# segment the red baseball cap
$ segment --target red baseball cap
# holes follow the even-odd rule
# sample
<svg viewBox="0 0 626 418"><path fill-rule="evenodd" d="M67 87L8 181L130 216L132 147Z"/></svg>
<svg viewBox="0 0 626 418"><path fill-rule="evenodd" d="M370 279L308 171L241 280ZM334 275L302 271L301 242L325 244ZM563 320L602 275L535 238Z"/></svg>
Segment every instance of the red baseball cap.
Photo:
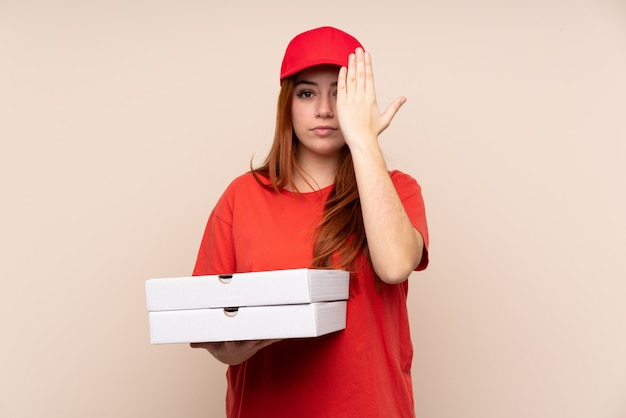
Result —
<svg viewBox="0 0 626 418"><path fill-rule="evenodd" d="M330 26L325 26L303 32L292 39L286 49L281 68L280 79L281 84L284 79L305 69L316 65L331 64L341 66L347 66L349 54L354 52L357 47L363 48L358 40L345 32Z"/></svg>

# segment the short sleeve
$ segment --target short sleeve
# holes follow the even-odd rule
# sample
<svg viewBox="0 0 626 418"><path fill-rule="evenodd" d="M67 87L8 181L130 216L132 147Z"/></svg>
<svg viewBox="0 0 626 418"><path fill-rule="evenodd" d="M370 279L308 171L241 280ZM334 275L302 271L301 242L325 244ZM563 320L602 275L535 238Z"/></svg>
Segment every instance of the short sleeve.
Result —
<svg viewBox="0 0 626 418"><path fill-rule="evenodd" d="M232 191L229 187L224 193L218 201L210 215L204 231L193 272L193 276L204 275L231 274L235 271L236 265L236 261L232 230L232 206L230 203Z"/></svg>

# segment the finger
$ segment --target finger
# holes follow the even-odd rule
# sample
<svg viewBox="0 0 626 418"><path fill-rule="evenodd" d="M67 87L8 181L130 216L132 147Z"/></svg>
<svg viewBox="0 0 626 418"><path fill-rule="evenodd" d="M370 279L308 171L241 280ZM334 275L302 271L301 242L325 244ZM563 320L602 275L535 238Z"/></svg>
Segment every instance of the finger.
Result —
<svg viewBox="0 0 626 418"><path fill-rule="evenodd" d="M365 91L366 85L366 72L365 65L364 52L362 48L357 48L355 52L356 70L356 75L355 73L356 81L356 91Z"/></svg>
<svg viewBox="0 0 626 418"><path fill-rule="evenodd" d="M346 83L347 71L347 67L343 66L342 66L339 71L338 75L337 86L337 92L339 97L345 97L346 93L346 87L347 89Z"/></svg>
<svg viewBox="0 0 626 418"><path fill-rule="evenodd" d="M241 342L244 343L249 347L259 349L267 346L279 340L275 339L264 339L262 340L249 340Z"/></svg>
<svg viewBox="0 0 626 418"><path fill-rule="evenodd" d="M406 97L399 97L392 102L383 113L381 116L383 123L383 130L389 126L391 122L395 115L403 104L407 101Z"/></svg>
<svg viewBox="0 0 626 418"><path fill-rule="evenodd" d="M279 341L281 340L279 339L268 339L270 340L265 340L259 341L259 343L257 345L259 349L266 347Z"/></svg>
<svg viewBox="0 0 626 418"><path fill-rule="evenodd" d="M365 83L365 87L366 91L373 93L375 92L374 80L372 63L371 56L366 50L364 53Z"/></svg>
<svg viewBox="0 0 626 418"><path fill-rule="evenodd" d="M237 347L241 347L244 343L245 345L245 341L227 341L222 344L224 344L223 347L227 350L234 350L239 348Z"/></svg>
<svg viewBox="0 0 626 418"><path fill-rule="evenodd" d="M246 348L247 349L254 348L258 348L261 346L269 345L273 340L268 340L264 339L262 340L245 340L237 341L235 342L238 347Z"/></svg>
<svg viewBox="0 0 626 418"><path fill-rule="evenodd" d="M196 348L209 349L216 348L223 343L217 342L197 342L195 343L190 343L190 347L192 348Z"/></svg>
<svg viewBox="0 0 626 418"><path fill-rule="evenodd" d="M354 53L350 53L348 60L348 65L346 79L346 92L347 98L351 96L355 93L356 87L356 56Z"/></svg>

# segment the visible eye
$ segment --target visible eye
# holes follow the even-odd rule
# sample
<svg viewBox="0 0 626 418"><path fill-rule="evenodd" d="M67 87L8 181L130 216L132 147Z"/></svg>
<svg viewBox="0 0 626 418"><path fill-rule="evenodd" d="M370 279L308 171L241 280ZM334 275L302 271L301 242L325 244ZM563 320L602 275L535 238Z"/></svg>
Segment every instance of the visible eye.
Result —
<svg viewBox="0 0 626 418"><path fill-rule="evenodd" d="M296 96L300 98L309 98L313 97L313 92L308 90L304 90L297 93Z"/></svg>

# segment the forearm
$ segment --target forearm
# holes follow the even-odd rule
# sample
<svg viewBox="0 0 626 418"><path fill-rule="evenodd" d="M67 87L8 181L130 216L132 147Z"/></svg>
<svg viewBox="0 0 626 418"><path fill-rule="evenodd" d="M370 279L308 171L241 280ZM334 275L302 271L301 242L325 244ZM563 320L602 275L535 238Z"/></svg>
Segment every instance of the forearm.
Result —
<svg viewBox="0 0 626 418"><path fill-rule="evenodd" d="M390 177L381 151L376 141L364 141L351 148L352 155L362 210L364 225L370 254L374 270L381 279L388 283L398 283L404 281L420 262L424 243L421 235L413 226L406 212Z"/></svg>

